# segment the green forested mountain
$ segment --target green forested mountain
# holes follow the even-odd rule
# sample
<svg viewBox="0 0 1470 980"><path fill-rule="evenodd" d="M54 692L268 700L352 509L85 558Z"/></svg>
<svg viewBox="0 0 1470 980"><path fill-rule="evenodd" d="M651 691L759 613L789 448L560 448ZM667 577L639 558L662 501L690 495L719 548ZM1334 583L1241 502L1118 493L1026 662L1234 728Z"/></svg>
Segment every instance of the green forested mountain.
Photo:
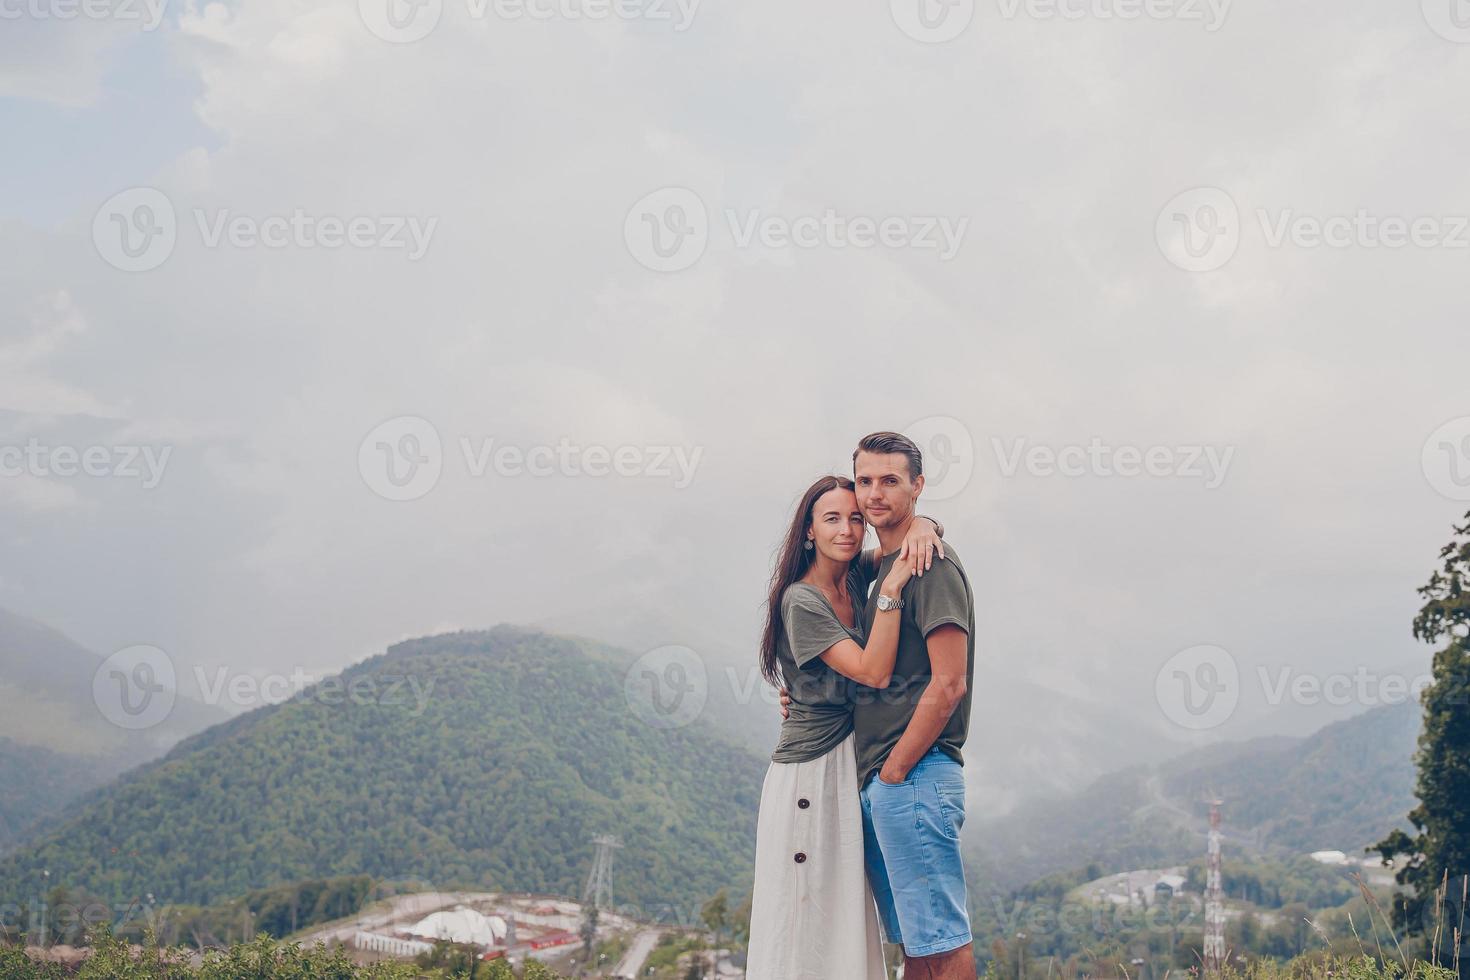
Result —
<svg viewBox="0 0 1470 980"><path fill-rule="evenodd" d="M94 680L105 659L51 627L0 608L0 736L22 746L34 746L71 756L108 760L116 771L160 755L181 738L229 717L219 706L203 704L184 691L179 692L167 718L147 729L127 730L109 722L94 698Z"/></svg>
<svg viewBox="0 0 1470 980"><path fill-rule="evenodd" d="M1406 814L1415 805L1413 752L1422 723L1422 709L1416 700L1379 706L1353 718L1328 725L1309 737L1291 740L1263 739L1255 749L1214 764L1192 764L1189 756L1162 766L1164 792L1192 809L1203 826L1207 816L1206 789L1224 797L1231 832L1265 853L1283 854L1338 848L1356 857L1387 828L1407 825Z"/></svg>
<svg viewBox="0 0 1470 980"><path fill-rule="evenodd" d="M672 902L682 916L721 886L748 887L763 759L702 731L702 724L659 730L638 720L625 699L622 670L600 650L547 634L504 626L404 642L280 704L250 712L182 741L162 759L138 768L82 802L68 819L0 863L0 888L6 901L42 894L47 884L78 888L115 902L150 893L161 902L203 903L304 877L361 874L502 889L578 894L591 864L591 835L611 832L622 839L614 867L615 903L636 903L653 915Z"/></svg>
<svg viewBox="0 0 1470 980"><path fill-rule="evenodd" d="M0 608L0 854L6 853L35 832L37 823L124 770L162 754L179 739L227 717L225 711L180 694L166 720L145 730L126 730L111 723L95 701L93 683L105 659L45 625Z"/></svg>
<svg viewBox="0 0 1470 980"><path fill-rule="evenodd" d="M62 753L0 737L0 853L4 853L19 843L27 829L38 820L52 814L71 801L103 783L113 771L107 762L95 757Z"/></svg>
<svg viewBox="0 0 1470 980"><path fill-rule="evenodd" d="M1006 817L966 826L967 858L981 891L1003 893L1049 874L1068 872L1094 862L1111 871L1186 863L1204 852L1208 818L1207 789L1221 795L1226 852L1287 858L1317 850L1339 849L1359 858L1381 828L1402 825L1413 802L1413 753L1420 722L1420 706L1413 701L1376 708L1302 738L1274 736L1196 750L1156 767L1135 766L1104 776L1074 794L1027 801Z"/></svg>

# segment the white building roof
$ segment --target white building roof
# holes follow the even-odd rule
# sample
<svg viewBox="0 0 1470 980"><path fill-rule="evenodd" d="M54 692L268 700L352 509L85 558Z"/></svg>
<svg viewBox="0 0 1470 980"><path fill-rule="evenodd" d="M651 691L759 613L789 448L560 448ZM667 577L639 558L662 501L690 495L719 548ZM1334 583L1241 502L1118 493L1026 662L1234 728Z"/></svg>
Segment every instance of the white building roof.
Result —
<svg viewBox="0 0 1470 980"><path fill-rule="evenodd" d="M460 906L453 910L434 912L409 928L408 932L412 935L430 939L447 940L452 942L488 946L501 942L507 936L508 926L504 918L497 916L486 916L476 910Z"/></svg>

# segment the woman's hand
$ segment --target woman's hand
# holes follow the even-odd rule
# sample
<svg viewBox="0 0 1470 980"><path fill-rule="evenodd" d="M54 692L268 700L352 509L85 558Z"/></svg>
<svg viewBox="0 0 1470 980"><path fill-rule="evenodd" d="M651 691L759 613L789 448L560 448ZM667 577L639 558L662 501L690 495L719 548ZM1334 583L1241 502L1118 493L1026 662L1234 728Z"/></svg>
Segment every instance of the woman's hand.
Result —
<svg viewBox="0 0 1470 980"><path fill-rule="evenodd" d="M941 560L944 558L943 541L937 532L938 524L930 518L921 516L915 519L904 539L894 566L907 565L913 574L922 576L923 572L931 567L936 549Z"/></svg>
<svg viewBox="0 0 1470 980"><path fill-rule="evenodd" d="M901 559L896 560L880 586L880 594L899 599L905 586L914 573L914 563Z"/></svg>

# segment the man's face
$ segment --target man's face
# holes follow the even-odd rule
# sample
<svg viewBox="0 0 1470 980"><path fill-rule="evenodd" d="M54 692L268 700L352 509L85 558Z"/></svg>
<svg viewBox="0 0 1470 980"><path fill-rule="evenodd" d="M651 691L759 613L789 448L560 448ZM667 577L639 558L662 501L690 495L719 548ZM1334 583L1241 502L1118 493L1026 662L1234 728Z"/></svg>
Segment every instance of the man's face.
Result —
<svg viewBox="0 0 1470 980"><path fill-rule="evenodd" d="M923 488L923 477L910 478L907 458L902 454L881 454L859 451L854 466L854 475L858 505L869 524L878 529L899 526L913 513L915 502Z"/></svg>

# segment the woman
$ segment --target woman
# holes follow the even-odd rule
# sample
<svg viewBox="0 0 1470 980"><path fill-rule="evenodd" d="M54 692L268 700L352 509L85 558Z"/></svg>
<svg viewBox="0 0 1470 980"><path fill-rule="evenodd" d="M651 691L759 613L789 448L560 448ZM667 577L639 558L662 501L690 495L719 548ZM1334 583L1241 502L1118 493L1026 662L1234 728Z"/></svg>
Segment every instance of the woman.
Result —
<svg viewBox="0 0 1470 980"><path fill-rule="evenodd" d="M805 491L784 541L773 575L761 651L762 673L771 684L790 690L791 705L763 785L759 814L747 968L747 980L885 980L886 973L874 903L864 870L864 839L853 742L850 688L853 682L880 689L888 686L896 655L900 623L898 609L877 611L866 645L862 634L864 606L875 555L860 552L866 529L850 479L828 475ZM881 595L899 599L914 562L898 561L879 589ZM917 521L904 549L914 554L936 540L927 521Z"/></svg>

